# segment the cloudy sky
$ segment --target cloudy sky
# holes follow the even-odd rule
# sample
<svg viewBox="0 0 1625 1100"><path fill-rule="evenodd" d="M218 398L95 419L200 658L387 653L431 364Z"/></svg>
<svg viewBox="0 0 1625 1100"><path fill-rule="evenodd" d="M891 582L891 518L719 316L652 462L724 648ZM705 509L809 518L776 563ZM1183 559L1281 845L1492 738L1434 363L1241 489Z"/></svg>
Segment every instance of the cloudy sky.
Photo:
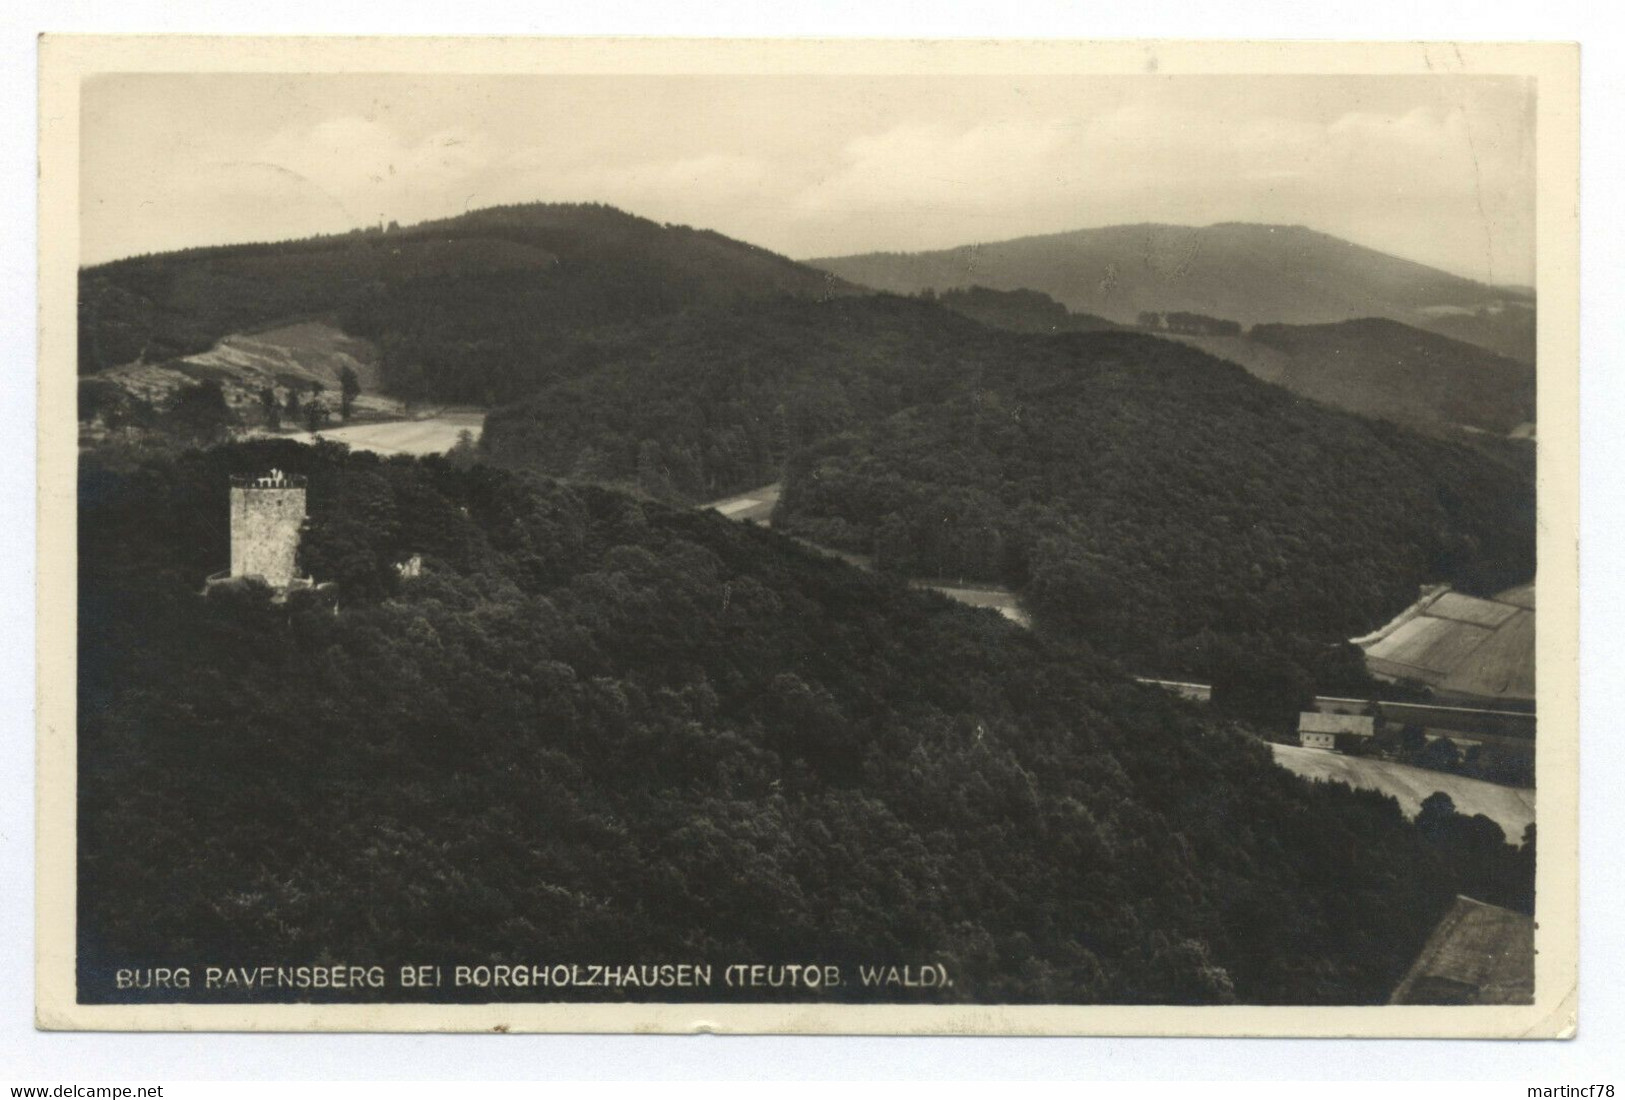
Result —
<svg viewBox="0 0 1625 1100"><path fill-rule="evenodd" d="M86 263L198 244L294 238L394 220L403 224L489 205L527 201L601 201L662 221L706 227L799 258L878 250L909 251L1126 222L1198 224L1232 220L1301 224L1486 281L1533 283L1533 88L1522 80L1482 77L1111 76L1107 77L447 77L226 75L99 75L84 87L82 123L82 258Z"/></svg>

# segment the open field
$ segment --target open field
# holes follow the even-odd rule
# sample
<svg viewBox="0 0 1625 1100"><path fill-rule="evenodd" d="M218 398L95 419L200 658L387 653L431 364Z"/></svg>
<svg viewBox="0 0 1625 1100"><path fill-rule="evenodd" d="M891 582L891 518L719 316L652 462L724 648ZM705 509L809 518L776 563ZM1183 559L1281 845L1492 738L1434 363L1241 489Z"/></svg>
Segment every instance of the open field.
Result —
<svg viewBox="0 0 1625 1100"><path fill-rule="evenodd" d="M355 450L369 450L381 454L406 454L418 456L445 452L455 445L462 430L471 431L477 439L484 426L485 413L474 411L445 413L422 419L353 424L324 430L318 434L323 439L346 443ZM303 442L310 442L314 437L307 431L287 436Z"/></svg>
<svg viewBox="0 0 1625 1100"><path fill-rule="evenodd" d="M1499 824L1512 844L1520 841L1526 826L1535 820L1535 791L1504 786L1382 760L1346 756L1335 752L1277 744L1270 744L1276 763L1303 777L1319 781L1338 781L1357 788L1376 790L1396 798L1405 814L1414 817L1427 797L1440 790L1452 798L1458 812L1470 816L1480 813Z"/></svg>
<svg viewBox="0 0 1625 1100"><path fill-rule="evenodd" d="M755 490L701 506L705 509L714 510L729 518L741 521L750 520L764 526L771 526L771 514L781 495L782 487L779 483L774 483Z"/></svg>
<svg viewBox="0 0 1625 1100"><path fill-rule="evenodd" d="M985 586L967 587L923 583L918 586L939 592L957 601L971 606L993 608L1006 618L1023 626L1030 626L1030 618L1020 606L1016 594L1006 588Z"/></svg>
<svg viewBox="0 0 1625 1100"><path fill-rule="evenodd" d="M263 362L282 361L301 370L313 379L321 381L336 392L340 383L340 373L345 366L354 369L365 393L375 393L383 387L378 352L369 341L349 335L332 325L320 322L298 322L226 337L209 352L191 357L191 361L203 361L213 357L228 361L232 358Z"/></svg>
<svg viewBox="0 0 1625 1100"><path fill-rule="evenodd" d="M1412 670L1408 677L1440 685L1453 671L1468 661L1494 631L1475 624L1423 615L1406 622L1367 650L1373 661L1399 666L1401 676ZM1374 671L1388 671L1374 667Z"/></svg>
<svg viewBox="0 0 1625 1100"><path fill-rule="evenodd" d="M1533 611L1523 611L1497 630L1475 650L1470 661L1457 668L1443 685L1444 691L1455 694L1483 698L1508 698L1531 699L1534 695L1535 616Z"/></svg>
<svg viewBox="0 0 1625 1100"><path fill-rule="evenodd" d="M1533 700L1534 692L1535 619L1532 586L1525 585L1502 594L1506 599L1481 599L1446 590L1433 590L1381 629L1354 642L1365 650L1369 669L1379 677L1425 683L1447 697L1481 700Z"/></svg>
<svg viewBox="0 0 1625 1100"><path fill-rule="evenodd" d="M1519 610L1516 606L1464 596L1455 592L1445 592L1429 607L1428 614L1432 617L1465 622L1493 629L1502 625L1515 615Z"/></svg>
<svg viewBox="0 0 1625 1100"><path fill-rule="evenodd" d="M337 407L345 369L354 372L362 388L354 403L361 414L400 415L403 407L399 400L382 394L377 351L368 341L348 335L328 323L309 321L281 325L250 333L234 333L221 338L211 349L182 358L160 362L134 362L109 368L94 377L113 383L146 404L161 408L173 400L177 391L205 380L220 383L228 405L259 424L262 391L271 387L281 400L290 389L306 397L319 385L330 408Z"/></svg>

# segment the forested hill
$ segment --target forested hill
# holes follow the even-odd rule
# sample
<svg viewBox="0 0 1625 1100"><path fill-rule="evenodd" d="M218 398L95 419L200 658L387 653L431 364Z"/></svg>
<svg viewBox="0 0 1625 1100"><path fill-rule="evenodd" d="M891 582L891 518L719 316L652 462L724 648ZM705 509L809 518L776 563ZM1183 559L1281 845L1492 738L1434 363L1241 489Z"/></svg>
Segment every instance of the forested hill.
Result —
<svg viewBox="0 0 1625 1100"><path fill-rule="evenodd" d="M80 463L79 893L80 997L89 1003L114 998L107 967L145 964L480 963L792 962L944 965L952 989L885 991L881 998L1016 1001L1381 1003L1458 890L1505 904L1527 904L1528 860L1476 822L1447 816L1413 828L1390 798L1307 783L1272 765L1262 744L1166 694L1130 683L1086 653L721 518L499 472L274 441L116 468L92 451ZM264 589L199 595L202 579L226 560L228 475L274 468L310 477L303 567L336 587L273 605ZM761 999L773 991L725 989L608 991L609 996ZM446 989L426 996L535 999L536 990ZM855 980L812 997L876 999ZM393 564L422 553L424 575L403 581ZM557 989L548 997L605 996L606 990Z"/></svg>
<svg viewBox="0 0 1625 1100"><path fill-rule="evenodd" d="M1231 319L1247 326L1258 323L1318 324L1365 317L1385 317L1437 331L1525 362L1534 362L1535 315L1532 291L1486 285L1299 226L1225 223L1203 227L1154 224L1120 225L917 253L880 253L809 260L809 264L878 290L906 293L979 285L1002 290L1031 289L1048 295L1070 308L1129 324L1143 311L1191 311Z"/></svg>
<svg viewBox="0 0 1625 1100"><path fill-rule="evenodd" d="M337 319L350 334L373 339L383 351L384 384L399 396L493 404L529 391L552 371L567 370L575 342L594 332L686 308L765 296L823 296L848 290L839 279L710 231L658 224L602 205L530 205L488 209L421 225L284 243L231 246L133 258L86 269L80 273L80 373L88 373L138 360L157 362L206 350L223 336L293 319Z"/></svg>
<svg viewBox="0 0 1625 1100"><path fill-rule="evenodd" d="M1226 651L1279 655L1287 665L1373 627L1413 600L1419 583L1446 580L1471 591L1493 591L1534 575L1534 486L1526 467L1468 444L1436 440L1307 402L1192 348L1132 333L1020 338L996 360L979 360L978 381L938 402L918 405L799 454L792 463L774 525L821 543L876 556L881 567L930 577L1001 582L1018 587L1038 624L1088 641L1149 671L1210 675Z"/></svg>
<svg viewBox="0 0 1625 1100"><path fill-rule="evenodd" d="M631 484L654 497L693 504L778 479L791 454L803 447L919 403L934 402L975 383L981 369L1019 351L1020 337L986 328L931 303L885 295L816 301L780 300L678 315L606 337L593 348L597 366L488 416L482 443L486 455L499 464L579 479Z"/></svg>
<svg viewBox="0 0 1625 1100"><path fill-rule="evenodd" d="M816 302L779 301L673 318L603 345L605 364L488 417L483 450L499 464L585 480L632 485L654 497L693 504L790 476L779 523L818 542L879 557L884 566L919 575L1014 584L1048 623L1082 635L1145 668L1207 674L1217 651L1210 634L1257 645L1263 634L1300 656L1368 630L1413 600L1418 584L1446 580L1473 591L1494 591L1533 575L1534 491L1527 458L1479 445L1434 440L1302 400L1196 349L1135 333L1028 335L985 329L923 300L880 296Z"/></svg>

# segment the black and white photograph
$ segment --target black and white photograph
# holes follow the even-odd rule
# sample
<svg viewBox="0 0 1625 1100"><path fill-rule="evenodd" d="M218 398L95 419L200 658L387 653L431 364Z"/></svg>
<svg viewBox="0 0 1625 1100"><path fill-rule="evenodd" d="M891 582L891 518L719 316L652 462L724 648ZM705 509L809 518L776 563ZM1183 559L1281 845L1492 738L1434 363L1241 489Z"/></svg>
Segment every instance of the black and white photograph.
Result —
<svg viewBox="0 0 1625 1100"><path fill-rule="evenodd" d="M1559 1036L1574 1030L1575 955L1577 346L1571 46L952 45L490 42L453 44L46 40L42 49L41 672L40 1025L57 1029L680 1030L1021 1033Z"/></svg>

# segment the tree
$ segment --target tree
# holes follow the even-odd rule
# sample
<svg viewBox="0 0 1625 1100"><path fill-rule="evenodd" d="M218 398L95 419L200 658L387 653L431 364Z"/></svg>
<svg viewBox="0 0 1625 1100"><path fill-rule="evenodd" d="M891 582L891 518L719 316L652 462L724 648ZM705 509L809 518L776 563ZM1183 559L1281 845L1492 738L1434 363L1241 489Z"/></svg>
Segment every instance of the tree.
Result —
<svg viewBox="0 0 1625 1100"><path fill-rule="evenodd" d="M340 376L341 388L341 418L346 421L350 420L352 415L354 400L361 392L361 385L358 377L353 369L346 365L341 370Z"/></svg>
<svg viewBox="0 0 1625 1100"><path fill-rule="evenodd" d="M117 427L123 419L121 413L129 401L127 394L116 384L100 378L83 378L78 383L78 417L80 421L91 421L99 416L108 427Z"/></svg>
<svg viewBox="0 0 1625 1100"><path fill-rule="evenodd" d="M1442 835L1456 816L1456 809L1453 799L1446 793L1439 791L1428 796L1422 803L1415 821L1418 829L1427 837L1436 838Z"/></svg>
<svg viewBox="0 0 1625 1100"><path fill-rule="evenodd" d="M1035 613L1047 628L1093 637L1102 636L1102 620L1114 611L1115 587L1109 574L1099 559L1069 553L1070 548L1059 539L1045 538L1039 545L1030 586L1026 594Z"/></svg>
<svg viewBox="0 0 1625 1100"><path fill-rule="evenodd" d="M452 465L460 469L466 469L474 465L478 458L477 445L471 430L463 429L458 434L456 443L447 451L447 461Z"/></svg>
<svg viewBox="0 0 1625 1100"><path fill-rule="evenodd" d="M170 412L171 418L179 434L201 444L215 443L228 435L233 417L220 382L213 380L206 380L195 385L184 387L176 393Z"/></svg>
<svg viewBox="0 0 1625 1100"><path fill-rule="evenodd" d="M290 388L284 406L284 410L290 420L298 421L302 414L302 408L297 389Z"/></svg>
<svg viewBox="0 0 1625 1100"><path fill-rule="evenodd" d="M1533 912L1534 905L1535 875L1537 863L1536 842L1536 825L1531 821L1525 828L1515 861L1515 871L1518 894L1514 907L1526 912Z"/></svg>
<svg viewBox="0 0 1625 1100"><path fill-rule="evenodd" d="M325 423L327 416L326 407L319 401L312 399L306 406L305 411L308 430L313 433L318 432Z"/></svg>
<svg viewBox="0 0 1625 1100"><path fill-rule="evenodd" d="M1226 969L1214 963L1208 945L1200 940L1172 938L1160 930L1150 936L1151 956L1148 969L1169 1004L1222 1004L1235 1002L1234 984Z"/></svg>
<svg viewBox="0 0 1625 1100"><path fill-rule="evenodd" d="M1296 665L1273 660L1252 650L1237 647L1214 661L1211 701L1216 709L1228 716L1256 723L1279 733L1287 733L1296 727L1298 713L1312 708L1314 697L1313 686L1307 674Z"/></svg>
<svg viewBox="0 0 1625 1100"><path fill-rule="evenodd" d="M1421 766L1440 771L1457 771L1462 763L1462 755L1458 746L1449 737L1439 737L1429 742L1419 755L1416 763Z"/></svg>
<svg viewBox="0 0 1625 1100"><path fill-rule="evenodd" d="M281 408L276 396L274 387L268 386L261 389L260 399L264 410L267 426L273 431L279 431L281 427Z"/></svg>
<svg viewBox="0 0 1625 1100"><path fill-rule="evenodd" d="M645 492L658 499L668 499L674 495L668 470L659 442L646 438L640 443L637 456L637 484Z"/></svg>
<svg viewBox="0 0 1625 1100"><path fill-rule="evenodd" d="M611 460L599 447L589 444L581 449L569 470L569 475L573 480L590 481L606 481L614 479L614 472Z"/></svg>
<svg viewBox="0 0 1625 1100"><path fill-rule="evenodd" d="M909 570L913 556L912 536L906 521L897 513L889 513L882 520L875 534L874 553L876 567L883 572L902 574Z"/></svg>

